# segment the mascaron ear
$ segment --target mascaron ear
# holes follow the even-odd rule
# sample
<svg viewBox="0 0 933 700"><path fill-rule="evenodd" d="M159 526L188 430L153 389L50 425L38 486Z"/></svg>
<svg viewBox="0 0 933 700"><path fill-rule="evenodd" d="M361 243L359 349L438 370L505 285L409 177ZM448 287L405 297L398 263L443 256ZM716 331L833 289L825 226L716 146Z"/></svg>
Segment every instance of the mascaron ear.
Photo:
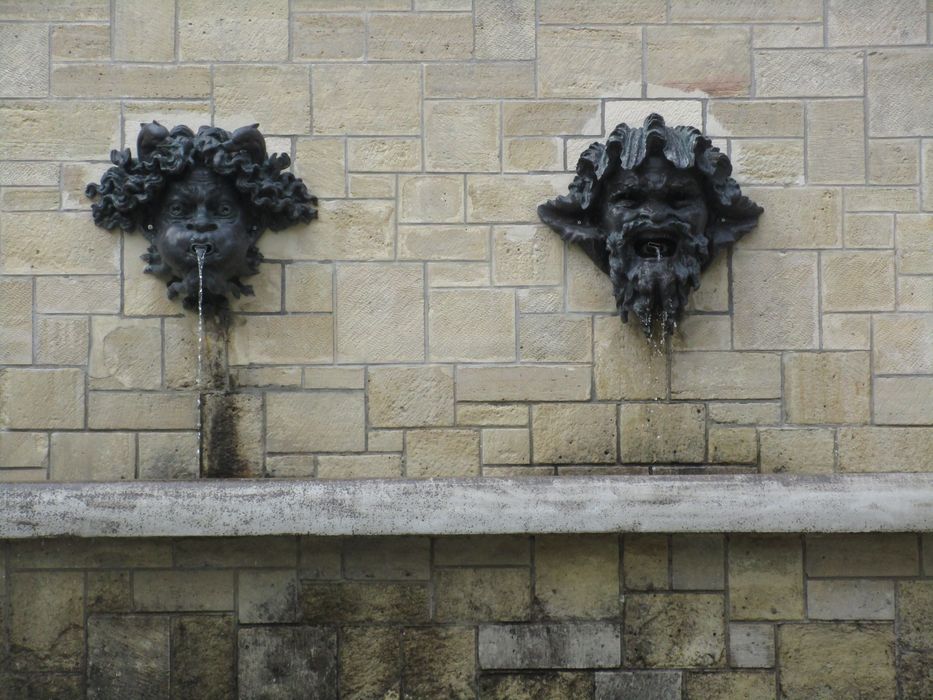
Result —
<svg viewBox="0 0 933 700"><path fill-rule="evenodd" d="M603 272L609 273L609 255L606 245L606 238L598 227L591 225L583 214L575 204L569 201L567 197L559 197L539 206L537 210L540 220L559 234L564 241L579 245L584 251Z"/></svg>

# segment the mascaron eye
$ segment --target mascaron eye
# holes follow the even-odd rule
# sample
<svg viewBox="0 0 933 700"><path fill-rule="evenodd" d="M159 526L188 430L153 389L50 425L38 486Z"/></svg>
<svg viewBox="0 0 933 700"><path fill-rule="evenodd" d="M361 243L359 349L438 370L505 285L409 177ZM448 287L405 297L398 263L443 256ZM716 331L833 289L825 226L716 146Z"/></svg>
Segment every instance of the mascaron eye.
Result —
<svg viewBox="0 0 933 700"><path fill-rule="evenodd" d="M179 203L174 203L169 206L168 213L172 216L179 216L183 215L184 211L184 207Z"/></svg>
<svg viewBox="0 0 933 700"><path fill-rule="evenodd" d="M217 209L217 213L221 216L229 216L233 213L233 209L231 205L227 203L221 203Z"/></svg>
<svg viewBox="0 0 933 700"><path fill-rule="evenodd" d="M638 203L638 197L636 193L625 191L614 193L610 198L610 202L613 204L623 206L632 206Z"/></svg>

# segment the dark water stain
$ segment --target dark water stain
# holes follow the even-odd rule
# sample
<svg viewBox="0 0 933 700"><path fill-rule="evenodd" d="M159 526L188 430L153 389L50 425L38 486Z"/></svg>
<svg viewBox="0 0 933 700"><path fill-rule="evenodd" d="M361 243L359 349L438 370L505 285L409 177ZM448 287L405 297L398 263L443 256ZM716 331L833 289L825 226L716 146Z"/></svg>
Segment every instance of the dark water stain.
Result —
<svg viewBox="0 0 933 700"><path fill-rule="evenodd" d="M251 439L244 434L244 427L252 420L256 419L252 404L259 398L231 392L202 394L202 451L201 476L205 478L240 478L260 475L261 465L257 469L256 458L257 445L250 445Z"/></svg>

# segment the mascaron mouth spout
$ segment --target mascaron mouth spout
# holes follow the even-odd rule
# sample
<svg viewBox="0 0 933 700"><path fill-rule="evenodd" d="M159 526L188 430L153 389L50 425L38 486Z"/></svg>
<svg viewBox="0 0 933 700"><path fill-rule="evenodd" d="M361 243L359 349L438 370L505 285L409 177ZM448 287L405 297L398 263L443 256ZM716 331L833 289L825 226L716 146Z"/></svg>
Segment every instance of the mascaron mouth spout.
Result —
<svg viewBox="0 0 933 700"><path fill-rule="evenodd" d="M213 244L209 243L192 243L189 248L189 253L195 257L207 257L213 254L214 250Z"/></svg>
<svg viewBox="0 0 933 700"><path fill-rule="evenodd" d="M647 259L659 259L673 257L677 251L679 237L677 233L668 229L643 228L633 235L632 245L637 255Z"/></svg>

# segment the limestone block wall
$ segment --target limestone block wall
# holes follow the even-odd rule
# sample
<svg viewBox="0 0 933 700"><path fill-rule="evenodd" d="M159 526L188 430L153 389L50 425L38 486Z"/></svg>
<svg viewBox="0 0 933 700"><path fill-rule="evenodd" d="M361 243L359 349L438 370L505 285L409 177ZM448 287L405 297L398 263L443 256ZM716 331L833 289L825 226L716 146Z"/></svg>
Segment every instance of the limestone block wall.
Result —
<svg viewBox="0 0 933 700"><path fill-rule="evenodd" d="M547 0L255 0L219 4L205 0L13 0L0 10L0 480L95 480L193 478L202 475L330 478L580 473L913 471L933 469L933 115L929 13L923 0L879 3L806 0L782 3L642 0L624 3ZM195 318L165 298L162 282L142 274L143 236L112 234L93 227L82 190L105 170L110 149L134 145L140 121L233 127L257 121L321 200L319 222L265 237L256 296L240 300L227 338L211 337L208 350L232 392L205 397L205 454L210 470L198 464ZM703 128L732 157L739 182L766 210L758 227L708 271L672 346L657 352L614 315L610 283L583 255L537 223L535 205L566 190L579 151L623 120L636 124L650 111Z"/></svg>
<svg viewBox="0 0 933 700"><path fill-rule="evenodd" d="M251 538L175 540L17 541L4 546L0 562L3 632L0 654L0 698L28 698L373 698L594 699L741 700L840 698L930 698L933 693L933 538L910 534L868 535L673 535L399 538Z"/></svg>

